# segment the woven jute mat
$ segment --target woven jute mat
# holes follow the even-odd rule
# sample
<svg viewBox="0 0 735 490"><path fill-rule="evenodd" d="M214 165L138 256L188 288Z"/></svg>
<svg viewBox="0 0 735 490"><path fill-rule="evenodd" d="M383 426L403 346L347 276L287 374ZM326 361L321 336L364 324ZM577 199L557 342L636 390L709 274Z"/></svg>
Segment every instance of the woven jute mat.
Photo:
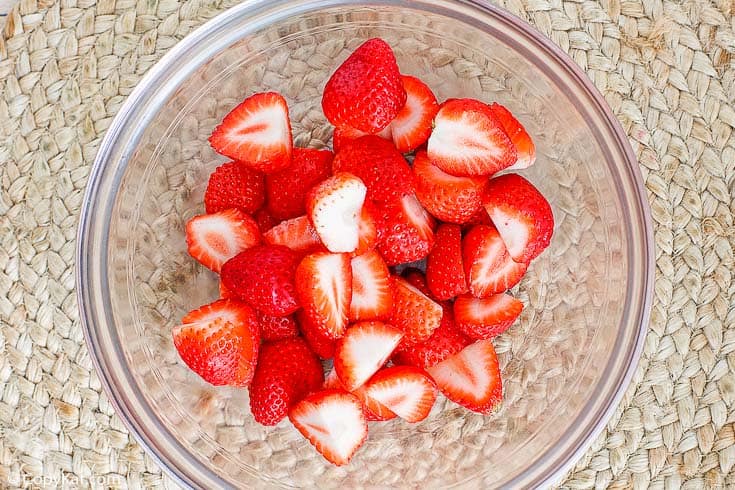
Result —
<svg viewBox="0 0 735 490"><path fill-rule="evenodd" d="M656 261L655 301L643 359L626 397L605 430L561 485L568 488L735 488L735 257L735 4L732 0L694 1L588 1L508 0L501 5L529 22L568 52L594 81L627 131L645 177L655 223ZM195 0L179 3L172 0L24 0L9 14L0 43L0 482L2 488L56 487L79 488L115 486L125 488L176 487L126 432L103 392L84 345L74 290L74 243L79 210L89 170L104 132L125 99L142 75L183 36L234 2Z"/></svg>

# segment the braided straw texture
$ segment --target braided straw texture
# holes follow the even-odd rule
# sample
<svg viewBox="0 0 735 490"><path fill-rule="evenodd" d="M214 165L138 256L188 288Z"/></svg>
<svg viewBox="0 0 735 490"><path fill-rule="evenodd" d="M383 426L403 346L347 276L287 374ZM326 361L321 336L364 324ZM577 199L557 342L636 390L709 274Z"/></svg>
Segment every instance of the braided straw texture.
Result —
<svg viewBox="0 0 735 490"><path fill-rule="evenodd" d="M735 19L734 2L669 2L507 1L502 6L529 22L563 48L589 74L623 124L639 160L649 193L655 225L657 271L653 315L645 352L632 385L606 429L561 485L566 488L727 488L735 485L735 284L731 279L735 253ZM67 486L86 488L100 475L106 475L105 484L123 488L176 487L137 445L112 410L96 376L83 341L74 291L74 241L79 210L89 169L106 128L140 77L172 46L195 27L235 2L162 0L155 2L68 0L60 1L22 1L8 16L0 44L0 244L0 484L3 488L57 486L41 477L64 473Z"/></svg>

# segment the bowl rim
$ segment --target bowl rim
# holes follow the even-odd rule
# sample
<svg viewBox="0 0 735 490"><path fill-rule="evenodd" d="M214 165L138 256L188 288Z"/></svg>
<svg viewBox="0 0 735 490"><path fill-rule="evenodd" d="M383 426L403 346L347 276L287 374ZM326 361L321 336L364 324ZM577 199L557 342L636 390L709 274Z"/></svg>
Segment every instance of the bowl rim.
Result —
<svg viewBox="0 0 735 490"><path fill-rule="evenodd" d="M167 456L161 453L159 445L136 419L135 414L123 400L126 396L118 390L119 384L115 374L106 369L97 342L99 319L106 317L111 321L110 311L99 311L101 306L110 304L109 291L103 290L91 294L89 284L96 279L90 275L89 263L93 262L89 245L94 237L107 244L107 234L97 232L92 236L91 207L95 205L110 156L123 128L129 123L140 97L163 79L174 86L178 80L164 77L166 70L190 50L232 20L254 11L271 17L311 12L320 8L340 6L362 8L404 5L419 8L423 4L441 5L447 7L461 5L490 15L511 26L536 46L544 49L560 63L586 91L586 95L595 103L594 112L602 115L626 161L627 176L632 182L638 200L634 203L642 229L642 242L635 247L644 254L642 262L646 272L639 277L643 298L637 315L638 329L635 344L628 357L624 374L620 378L620 383L591 429L577 439L575 449L565 454L562 463L533 483L544 487L559 481L581 457L601 432L619 405L631 382L641 357L651 315L655 262L652 216L640 168L627 136L606 101L583 70L557 45L530 24L504 9L481 0L427 0L411 1L370 0L363 2L352 0L303 0L299 2L284 0L247 0L220 13L187 35L159 59L143 77L128 96L105 133L91 169L84 195L77 232L75 283L82 330L92 363L108 399L125 426L149 456L180 485L197 489L197 483ZM122 158L120 167L114 169L113 181L119 183L128 162ZM224 487L229 483L213 473L214 480ZM116 356L124 358L121 348L116 344ZM106 266L108 257L103 253L99 260ZM154 413L150 413L157 426L162 425ZM144 409L151 410L146 403Z"/></svg>

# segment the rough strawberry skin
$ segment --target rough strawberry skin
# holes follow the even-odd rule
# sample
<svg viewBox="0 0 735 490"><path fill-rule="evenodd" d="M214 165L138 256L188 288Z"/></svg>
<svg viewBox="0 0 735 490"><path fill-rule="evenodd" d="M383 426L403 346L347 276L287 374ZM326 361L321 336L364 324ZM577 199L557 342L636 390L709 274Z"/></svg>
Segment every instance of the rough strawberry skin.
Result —
<svg viewBox="0 0 735 490"><path fill-rule="evenodd" d="M292 316L286 316L278 317L258 312L258 316L260 327L260 333L262 341L276 341L286 338L297 337L299 334L298 326Z"/></svg>
<svg viewBox="0 0 735 490"><path fill-rule="evenodd" d="M423 208L414 196L404 196L401 201L383 205L379 208L380 213L377 249L389 266L423 260L429 253L434 244L434 237L433 228L435 224L434 220Z"/></svg>
<svg viewBox="0 0 735 490"><path fill-rule="evenodd" d="M447 300L468 291L468 285L462 261L461 229L458 225L448 224L441 224L435 232L435 244L427 259L426 274L427 284L433 296L439 300Z"/></svg>
<svg viewBox="0 0 735 490"><path fill-rule="evenodd" d="M329 338L321 333L317 327L308 317L304 310L300 309L295 314L300 331L306 341L313 352L321 359L330 359L334 356L337 340Z"/></svg>
<svg viewBox="0 0 735 490"><path fill-rule="evenodd" d="M219 166L210 176L204 197L205 210L209 214L231 208L237 208L246 213L251 214L257 211L263 204L265 200L265 187L263 174L236 161L232 161Z"/></svg>
<svg viewBox="0 0 735 490"><path fill-rule="evenodd" d="M332 152L328 150L320 150L308 148L293 148L292 164L285 169L274 173L268 174L265 179L265 187L267 199L267 205L271 215L280 220L290 219L305 214L305 199L307 194L312 187L326 178L330 175L333 156Z"/></svg>

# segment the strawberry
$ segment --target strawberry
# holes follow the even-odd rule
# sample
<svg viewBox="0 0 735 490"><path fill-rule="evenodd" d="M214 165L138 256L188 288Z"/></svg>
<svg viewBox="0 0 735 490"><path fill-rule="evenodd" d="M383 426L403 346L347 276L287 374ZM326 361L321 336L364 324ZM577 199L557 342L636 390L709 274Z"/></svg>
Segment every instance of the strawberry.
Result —
<svg viewBox="0 0 735 490"><path fill-rule="evenodd" d="M265 187L263 174L235 161L218 166L210 176L204 196L204 200L206 212L210 214L236 207L245 213L251 214L255 212L263 205L265 198Z"/></svg>
<svg viewBox="0 0 735 490"><path fill-rule="evenodd" d="M298 337L299 331L296 322L292 316L286 316L278 317L258 312L258 316L260 328L260 335L263 340L268 342L280 340L285 338Z"/></svg>
<svg viewBox="0 0 735 490"><path fill-rule="evenodd" d="M362 402L367 421L384 421L392 419L396 417L396 415L378 402L366 397L364 385L351 392ZM333 368L326 376L322 389L345 389Z"/></svg>
<svg viewBox="0 0 735 490"><path fill-rule="evenodd" d="M426 266L426 278L428 287L435 299L442 300L447 300L468 291L468 286L462 260L461 228L457 225L451 224L441 224L435 232L435 244L428 256Z"/></svg>
<svg viewBox="0 0 735 490"><path fill-rule="evenodd" d="M421 260L428 255L434 243L434 236L433 231L434 221L413 195L406 195L398 202L382 206L380 221L381 227L378 240L377 248L388 265L393 265Z"/></svg>
<svg viewBox="0 0 735 490"><path fill-rule="evenodd" d="M322 107L325 117L336 127L348 126L370 134L376 134L389 125L406 102L406 94L394 54L389 45L380 39L375 38L367 41L360 46L340 65L327 82L323 92Z"/></svg>
<svg viewBox="0 0 735 490"><path fill-rule="evenodd" d="M300 332L313 352L322 359L330 359L334 357L335 350L337 341L324 335L308 317L303 309L296 311L296 317Z"/></svg>
<svg viewBox="0 0 735 490"><path fill-rule="evenodd" d="M225 287L221 280L219 282L219 293L220 299L236 299L236 296L229 290Z"/></svg>
<svg viewBox="0 0 735 490"><path fill-rule="evenodd" d="M239 209L233 208L211 214L199 215L189 220L186 225L186 238L189 254L201 264L215 272L219 272L225 262L239 253L259 243L261 238L257 225L253 219Z"/></svg>
<svg viewBox="0 0 735 490"><path fill-rule="evenodd" d="M404 279L410 284L416 288L421 292L428 297L432 299L432 295L428 287L426 279L424 272L417 268L413 267L406 267L401 274Z"/></svg>
<svg viewBox="0 0 735 490"><path fill-rule="evenodd" d="M424 207L436 218L445 222L462 224L471 219L482 207L482 194L488 179L484 177L456 177L445 172L431 162L425 152L418 152L414 160L413 169L415 180L416 196Z"/></svg>
<svg viewBox="0 0 735 490"><path fill-rule="evenodd" d="M221 299L190 312L182 320L182 324L173 328L172 333L174 344L183 362L204 380L215 386L227 385L239 387L245 387L251 382L258 357L259 339L259 331L256 313L246 305L227 299Z"/></svg>
<svg viewBox="0 0 735 490"><path fill-rule="evenodd" d="M486 415L492 412L502 399L502 384L497 355L490 340L480 340L462 349L462 351L432 367L426 369L446 397L468 409Z"/></svg>
<svg viewBox="0 0 735 490"><path fill-rule="evenodd" d="M359 322L351 326L337 342L334 358L334 368L343 386L349 391L353 391L362 385L376 372L384 365L403 336L402 332L383 322L372 321L370 322Z"/></svg>
<svg viewBox="0 0 735 490"><path fill-rule="evenodd" d="M402 331L404 335L398 350L403 350L408 347L424 341L430 337L435 329L439 327L442 317L442 307L430 299L401 277L393 276L394 287L393 292L393 309L388 323Z"/></svg>
<svg viewBox="0 0 735 490"><path fill-rule="evenodd" d="M252 216L256 222L261 233L264 233L269 230L273 227L277 225L280 221L272 216L268 210L266 206L259 208L259 210Z"/></svg>
<svg viewBox="0 0 735 490"><path fill-rule="evenodd" d="M328 250L335 253L352 252L358 247L361 211L367 190L363 182L358 177L346 172L338 172L313 188L309 193L306 200L306 207L310 218L319 237Z"/></svg>
<svg viewBox="0 0 735 490"><path fill-rule="evenodd" d="M289 409L309 393L320 389L324 379L321 363L311 351L303 338L293 337L263 344L253 379L249 391L250 406L254 419L261 424L268 426L277 425L287 414Z"/></svg>
<svg viewBox="0 0 735 490"><path fill-rule="evenodd" d="M475 298L469 295L458 296L454 304L454 314L458 327L464 334L473 339L490 339L505 332L517 319L523 308L522 302L507 294L501 293L482 299Z"/></svg>
<svg viewBox="0 0 735 490"><path fill-rule="evenodd" d="M335 153L341 151L345 144L361 137L369 135L370 134L355 129L348 126L341 127L335 127L333 134L333 146ZM375 135L392 142L391 125L389 125Z"/></svg>
<svg viewBox="0 0 735 490"><path fill-rule="evenodd" d="M377 243L378 237L378 227L379 229L378 216L379 212L373 203L366 199L361 210L358 222L358 246L352 254L356 256L364 254L374 249Z"/></svg>
<svg viewBox="0 0 735 490"><path fill-rule="evenodd" d="M236 295L237 299L246 302L254 308L264 313L275 316L286 316L298 309L300 305L296 296L296 287L294 281L294 275L299 257L297 253L284 246L276 245L257 245L235 256L223 265L221 273L221 279L225 287Z"/></svg>
<svg viewBox="0 0 735 490"><path fill-rule="evenodd" d="M440 326L436 329L428 339L395 354L393 358L394 363L400 365L410 365L425 369L435 365L460 351L473 341L462 333L455 322L451 304L443 307L443 314Z"/></svg>
<svg viewBox="0 0 735 490"><path fill-rule="evenodd" d="M298 217L283 221L264 233L263 236L265 243L273 245L281 245L286 246L292 250L299 252L312 252L322 248L321 242L312 224L307 216Z"/></svg>
<svg viewBox="0 0 735 490"><path fill-rule="evenodd" d="M476 225L492 225L492 222L483 205L477 211L467 222L463 223L463 231L469 230Z"/></svg>
<svg viewBox="0 0 735 490"><path fill-rule="evenodd" d="M343 335L346 328L352 292L352 277L350 259L347 254L317 253L305 257L297 267L295 277L296 289L306 315L317 331L327 338L338 339Z"/></svg>
<svg viewBox="0 0 735 490"><path fill-rule="evenodd" d="M351 262L352 280L352 294L350 306L349 319L352 321L385 319L390 315L393 303L390 273L386 264L377 252L372 251L365 254L352 258Z"/></svg>
<svg viewBox="0 0 735 490"><path fill-rule="evenodd" d="M345 143L335 157L332 163L332 171L337 172L349 172L359 177L364 182L368 189L367 198L373 201L378 205L394 202L402 197L413 193L413 177L410 167L401 153L394 147L392 143L374 135L359 138Z"/></svg>
<svg viewBox="0 0 735 490"><path fill-rule="evenodd" d="M502 292L514 286L521 280L527 269L527 264L513 261L506 248L504 243L497 230L491 225L477 225L470 230L463 239L462 248L463 263L470 291L475 297L481 298Z"/></svg>
<svg viewBox="0 0 735 490"><path fill-rule="evenodd" d="M294 147L293 152L292 163L285 169L269 174L265 178L265 191L267 198L267 208L276 219L284 220L297 217L306 213L305 202L306 196L312 187L331 175L331 164L334 154L329 150L322 150Z"/></svg>
<svg viewBox="0 0 735 490"><path fill-rule="evenodd" d="M343 390L323 390L308 396L292 407L289 413L289 419L293 424L327 460L338 466L347 464L357 450L366 440L368 432L367 422L363 410L362 405L357 397Z"/></svg>
<svg viewBox="0 0 735 490"><path fill-rule="evenodd" d="M527 263L536 257L549 245L554 227L554 220L551 207L546 199L529 181L517 174L507 174L490 180L483 199L483 203L486 210L507 248L508 252L514 261Z"/></svg>
<svg viewBox="0 0 735 490"><path fill-rule="evenodd" d="M274 92L256 93L249 97L227 114L220 125L216 127L208 140L214 150L247 166L265 173L274 172L290 166L293 144L287 104L282 96Z"/></svg>
<svg viewBox="0 0 735 490"><path fill-rule="evenodd" d="M435 384L422 369L412 366L394 366L378 371L364 386L365 397L375 401L408 422L415 423L425 419L431 410L437 397L437 389Z"/></svg>
<svg viewBox="0 0 735 490"><path fill-rule="evenodd" d="M419 79L408 75L402 75L401 78L407 94L406 102L395 118L390 124L392 139L397 149L403 153L411 152L426 142L431 134L433 121L439 109L439 105L436 98L430 88Z"/></svg>
<svg viewBox="0 0 735 490"><path fill-rule="evenodd" d="M435 127L428 141L427 152L431 162L447 173L458 176L483 176L495 173L514 164L517 159L516 149L500 124L486 105L470 99L451 99L442 104L434 120Z"/></svg>
<svg viewBox="0 0 735 490"><path fill-rule="evenodd" d="M517 162L510 168L517 169L522 169L531 166L535 161L536 155L535 146L531 138L523 126L513 115L507 108L497 103L491 103L490 108L495 117L501 124L506 133L515 146L517 153Z"/></svg>

